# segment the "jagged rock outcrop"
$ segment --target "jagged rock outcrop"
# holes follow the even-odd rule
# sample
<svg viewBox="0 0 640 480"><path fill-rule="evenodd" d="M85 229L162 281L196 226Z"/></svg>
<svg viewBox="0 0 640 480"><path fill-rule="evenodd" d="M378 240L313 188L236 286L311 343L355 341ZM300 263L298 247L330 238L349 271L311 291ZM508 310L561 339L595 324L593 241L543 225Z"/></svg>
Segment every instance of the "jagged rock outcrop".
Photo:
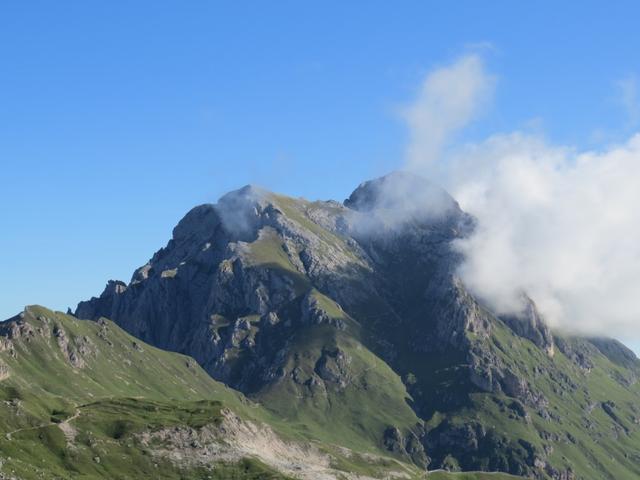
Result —
<svg viewBox="0 0 640 480"><path fill-rule="evenodd" d="M424 447L414 432L409 432L405 435L396 427L388 427L384 432L383 442L386 449L391 452L408 456L415 464L426 470L427 470L431 460L425 452Z"/></svg>
<svg viewBox="0 0 640 480"><path fill-rule="evenodd" d="M315 366L315 371L320 378L326 382L330 382L344 388L351 380L348 367L351 360L346 352L338 348L333 351L324 350L321 357L318 360Z"/></svg>
<svg viewBox="0 0 640 480"><path fill-rule="evenodd" d="M545 351L550 357L555 353L553 336L547 324L545 323L537 309L535 304L528 296L523 296L522 302L524 306L519 315L502 316L501 319L518 335L531 341L537 346Z"/></svg>
<svg viewBox="0 0 640 480"><path fill-rule="evenodd" d="M29 307L26 307L25 311L12 318L0 323L0 351L8 351L12 357L16 357L15 342L30 344L37 337L53 340L57 346L59 354L74 368L79 369L85 367L85 359L91 356L95 356L95 344L86 336L68 336L64 328L45 316L41 315L36 315L37 327L25 321L25 314L31 314ZM8 368L4 374L9 375ZM3 371L0 367L0 377Z"/></svg>

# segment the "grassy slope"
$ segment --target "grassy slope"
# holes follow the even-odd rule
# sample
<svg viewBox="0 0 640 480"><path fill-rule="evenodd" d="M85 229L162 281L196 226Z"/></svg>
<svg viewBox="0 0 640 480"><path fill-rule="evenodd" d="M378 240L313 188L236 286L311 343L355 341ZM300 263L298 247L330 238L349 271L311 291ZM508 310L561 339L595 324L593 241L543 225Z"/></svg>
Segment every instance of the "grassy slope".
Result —
<svg viewBox="0 0 640 480"><path fill-rule="evenodd" d="M407 403L408 395L399 377L381 360L348 335L339 333L327 326L311 326L298 332L292 342L291 352L285 370L291 371L296 368L304 382L311 378L316 361L322 354L322 349L331 350L340 349L351 358L345 387L335 387L328 385L326 389L315 389L304 384L297 383L288 378L281 382L272 385L259 394L260 401L286 420L295 430L307 432L309 436L330 443L338 443L360 451L379 453L383 431L391 425L407 430L420 422Z"/></svg>
<svg viewBox="0 0 640 480"><path fill-rule="evenodd" d="M103 326L93 322L80 320L33 305L25 310L23 320L33 331L13 341L14 352L7 350L0 352L0 360L9 370L9 376L0 382L0 452L3 459L1 471L22 479L39 478L125 479L138 478L194 479L199 478L282 478L267 467L252 459L247 459L237 464L221 464L213 471L194 469L184 471L165 461L151 458L145 450L135 443L132 434L146 429L182 425L196 426L217 422L223 407L257 418L263 414L239 394L212 379L189 357L163 351L137 341L108 320ZM77 340L89 346L85 351L83 368L75 368L63 354L52 332L61 328L72 346ZM77 433L73 446L69 446L59 423L67 421Z"/></svg>
<svg viewBox="0 0 640 480"><path fill-rule="evenodd" d="M143 343L126 333L111 321L105 320L101 324L82 320L37 306L29 306L25 311L24 321L36 329L47 328L52 331L59 326L65 331L65 335L73 345L76 338L87 337L91 344L84 368L75 369L71 382L67 374L71 365L64 357L53 335L38 338L36 342L28 341L16 342L16 359L4 354L3 359L15 374L6 383L13 384L18 388L26 386L21 382L20 376L28 378L35 384L30 387L50 394L66 396L81 400L89 400L99 395L142 396L164 400L177 399L200 399L213 393L221 395L228 401L240 401L240 395L218 382L213 381L190 357L161 350ZM41 321L37 317L50 318L48 323ZM99 337L100 331L105 331L106 339ZM99 358L100 362L91 361Z"/></svg>
<svg viewBox="0 0 640 480"><path fill-rule="evenodd" d="M596 353L593 358L595 367L589 371L583 370L558 350L551 359L530 342L515 335L504 325L496 323L491 340L497 352L505 363L524 378L530 379L536 391L542 392L549 401L548 409L553 418L545 419L532 408L526 407L531 419L530 423L504 408L513 399L485 394L473 394L471 406L453 415L454 421L463 423L475 419L499 432L506 432L510 438L525 439L542 452L546 444L554 449L549 458L555 467L571 468L580 478L592 478L615 479L640 477L640 428L634 423L638 413L640 393L640 385L631 382L627 385L619 380L630 375L628 370L612 363L603 355ZM602 402L614 401L620 420L616 422L602 409ZM551 434L551 440L541 438L540 432Z"/></svg>

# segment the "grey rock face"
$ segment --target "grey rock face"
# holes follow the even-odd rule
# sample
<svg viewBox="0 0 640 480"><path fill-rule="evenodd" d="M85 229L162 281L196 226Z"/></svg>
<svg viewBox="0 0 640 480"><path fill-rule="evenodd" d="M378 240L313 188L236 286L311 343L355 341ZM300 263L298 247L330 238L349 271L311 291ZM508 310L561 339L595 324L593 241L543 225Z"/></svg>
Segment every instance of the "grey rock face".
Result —
<svg viewBox="0 0 640 480"><path fill-rule="evenodd" d="M538 311L534 302L529 298L523 295L523 301L524 307L520 315L510 316L504 316L500 318L515 332L519 335L531 341L537 346L545 351L549 356L553 356L554 352L554 344L553 337L549 328L544 321Z"/></svg>
<svg viewBox="0 0 640 480"><path fill-rule="evenodd" d="M417 465L426 470L430 463L430 459L426 454L423 446L416 435L412 431L405 435L396 427L390 427L385 430L383 437L383 444L387 450L396 454L403 454L409 457Z"/></svg>
<svg viewBox="0 0 640 480"><path fill-rule="evenodd" d="M566 337L556 336L555 341L559 351L560 351L582 369L588 372L595 366L592 359L598 352L598 350L592 343L576 337Z"/></svg>
<svg viewBox="0 0 640 480"><path fill-rule="evenodd" d="M340 330L346 330L346 322L341 318L337 318L330 315L327 311L323 309L317 297L310 292L305 295L301 303L301 318L302 322L316 325L325 324L331 325ZM336 308L340 308L338 304Z"/></svg>
<svg viewBox="0 0 640 480"><path fill-rule="evenodd" d="M345 352L339 349L332 351L323 351L322 355L316 364L315 371L320 378L326 382L334 383L344 388L350 381L348 366L351 360Z"/></svg>

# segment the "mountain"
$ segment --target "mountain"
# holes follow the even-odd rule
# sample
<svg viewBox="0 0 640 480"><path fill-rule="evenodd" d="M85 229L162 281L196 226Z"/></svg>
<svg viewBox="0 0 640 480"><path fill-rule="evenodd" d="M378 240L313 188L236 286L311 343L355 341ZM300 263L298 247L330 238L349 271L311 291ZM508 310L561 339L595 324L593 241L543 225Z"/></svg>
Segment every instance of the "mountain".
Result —
<svg viewBox="0 0 640 480"><path fill-rule="evenodd" d="M604 479L638 475L638 359L614 340L567 337L548 328L531 300L524 296L522 314L500 318L468 290L456 273L461 259L454 242L474 231L474 222L445 191L417 177L398 173L361 184L344 203L294 199L249 186L223 196L217 204L197 206L178 223L168 244L133 274L130 283L110 282L100 297L79 304L75 315L88 318L109 317L133 335L165 349L192 355L212 377L242 392L277 415L307 429L310 436L359 449L377 445L410 458L420 468L498 471L540 478L591 478L595 471Z"/></svg>
<svg viewBox="0 0 640 480"><path fill-rule="evenodd" d="M217 203L195 207L178 223L168 244L154 254L149 262L135 271L130 282L110 281L102 294L78 305L75 317L92 319L109 318L139 341L192 357L214 379L243 393L282 435L294 435L298 440L354 453L332 462L347 471L377 475L353 458L387 457L417 470L502 472L523 477L568 480L637 478L640 474L640 388L637 383L640 363L633 353L615 340L582 338L550 330L530 299L523 294L521 314L501 317L465 286L456 272L461 261L455 242L473 233L475 222L445 191L419 177L397 173L361 184L344 202L295 199L249 186L223 196ZM446 472L434 472L430 478L446 477Z"/></svg>

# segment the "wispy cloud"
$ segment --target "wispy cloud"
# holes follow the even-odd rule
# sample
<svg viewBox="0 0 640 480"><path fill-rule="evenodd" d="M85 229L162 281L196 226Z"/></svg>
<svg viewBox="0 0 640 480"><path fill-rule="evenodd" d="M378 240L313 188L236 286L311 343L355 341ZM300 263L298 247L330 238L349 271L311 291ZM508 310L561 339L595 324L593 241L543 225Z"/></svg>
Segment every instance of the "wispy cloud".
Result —
<svg viewBox="0 0 640 480"><path fill-rule="evenodd" d="M637 127L640 122L640 95L638 81L638 77L634 75L630 75L616 82L617 92L618 96L617 97L619 103L624 109L627 115L628 124L632 127Z"/></svg>
<svg viewBox="0 0 640 480"><path fill-rule="evenodd" d="M475 118L492 95L495 83L495 77L487 73L482 58L478 55L472 54L460 58L453 63L434 70L427 75L421 87L415 102L405 108L404 114L410 133L410 140L406 154L409 169L424 168L439 158L443 150L454 134Z"/></svg>

